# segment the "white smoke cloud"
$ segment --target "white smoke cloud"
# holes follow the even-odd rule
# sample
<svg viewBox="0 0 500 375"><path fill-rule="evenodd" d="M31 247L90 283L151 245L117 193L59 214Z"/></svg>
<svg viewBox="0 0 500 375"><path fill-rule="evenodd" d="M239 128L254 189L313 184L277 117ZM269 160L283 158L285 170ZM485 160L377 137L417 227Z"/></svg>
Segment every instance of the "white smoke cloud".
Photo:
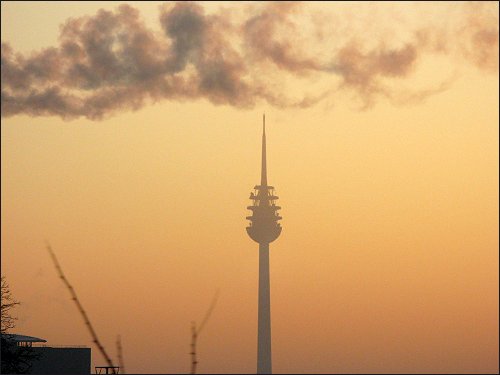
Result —
<svg viewBox="0 0 500 375"><path fill-rule="evenodd" d="M311 106L336 92L346 90L355 94L367 109L383 96L396 103L416 101L449 88L452 82L436 82L436 86L410 92L398 90L386 82L403 82L414 73L424 56L434 54L449 56L451 61L464 61L472 64L483 72L498 73L498 3L449 3L433 15L448 14L442 10L452 9L446 22L438 22L439 17L425 16L426 21L410 26L401 21L401 5L395 10L375 4L370 5L368 18L341 10L347 5L324 4L325 13L318 8L313 12L306 4L284 2L244 5L243 17L233 17L226 9L208 15L202 6L195 3L179 2L161 7L159 18L163 34L155 33L142 21L138 10L128 5L119 5L115 11L100 10L94 15L67 20L62 26L58 46L41 50L27 56L17 53L10 44L1 42L1 108L3 117L24 114L35 116L55 115L65 119L81 117L98 120L119 111L136 110L152 102L167 100L193 100L204 98L215 104L223 104L243 108L253 108L260 100L281 108ZM285 78L312 79L318 76L332 78L332 86L326 90L305 94L298 98L291 98L286 87L276 83ZM426 12L430 8L424 4L407 4L408 9ZM373 25L382 25L380 34L375 34Z"/></svg>

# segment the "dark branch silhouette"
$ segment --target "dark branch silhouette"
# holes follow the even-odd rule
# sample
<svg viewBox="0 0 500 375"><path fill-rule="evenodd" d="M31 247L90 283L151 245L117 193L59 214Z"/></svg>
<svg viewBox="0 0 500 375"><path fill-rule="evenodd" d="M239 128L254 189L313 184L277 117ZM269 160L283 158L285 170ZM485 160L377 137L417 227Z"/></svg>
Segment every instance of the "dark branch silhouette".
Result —
<svg viewBox="0 0 500 375"><path fill-rule="evenodd" d="M61 279L69 291L71 295L72 299L75 303L92 337L93 341L105 359L109 367L115 367L112 362L112 361L106 352L103 346L99 340L95 331L85 311L78 298L74 289L69 282L65 276L59 263L54 252L49 244L47 244L47 249L53 261L55 267Z"/></svg>
<svg viewBox="0 0 500 375"><path fill-rule="evenodd" d="M219 294L219 290L217 290L211 303L198 329L197 329L195 320L194 322L193 320L191 328L192 329L191 344L191 353L190 351L191 359L191 374L196 374L196 370L198 362L197 359L197 354L196 349L197 339L199 335L205 326L209 319L216 305Z"/></svg>
<svg viewBox="0 0 500 375"><path fill-rule="evenodd" d="M123 359L122 351L121 338L119 334L117 337L116 345L117 349L118 362L120 369L120 371L124 374L126 373L125 370Z"/></svg>

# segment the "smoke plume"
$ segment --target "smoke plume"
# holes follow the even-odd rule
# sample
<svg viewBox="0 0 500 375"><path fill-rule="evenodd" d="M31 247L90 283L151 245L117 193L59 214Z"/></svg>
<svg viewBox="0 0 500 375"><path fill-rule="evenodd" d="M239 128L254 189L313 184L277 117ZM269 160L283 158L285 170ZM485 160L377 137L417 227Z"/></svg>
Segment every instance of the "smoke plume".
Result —
<svg viewBox="0 0 500 375"><path fill-rule="evenodd" d="M9 43L1 43L1 110L3 118L19 114L35 116L59 116L64 119L83 117L96 121L119 111L136 110L152 102L205 99L215 104L223 104L241 108L251 108L262 101L279 108L311 106L326 98L346 92L352 95L367 109L382 97L395 103L414 102L447 89L451 84L450 76L425 88L410 90L403 86L415 73L426 56L439 55L447 57L451 63L468 63L480 70L494 74L498 72L498 3L449 3L437 7L437 19L406 26L397 13L377 22L384 26L379 35L370 28L375 22L356 22L357 15L342 13L344 5L328 4L321 9L309 9L307 4L284 2L240 5L237 12L228 8L210 13L196 3L180 2L161 6L159 18L162 32L154 31L143 22L138 10L128 5L119 5L115 11L99 10L96 15L69 19L60 28L59 45L24 55L16 52ZM449 14L447 22L440 22L439 14ZM406 7L426 7L425 3ZM377 19L377 14L368 14L370 18Z"/></svg>

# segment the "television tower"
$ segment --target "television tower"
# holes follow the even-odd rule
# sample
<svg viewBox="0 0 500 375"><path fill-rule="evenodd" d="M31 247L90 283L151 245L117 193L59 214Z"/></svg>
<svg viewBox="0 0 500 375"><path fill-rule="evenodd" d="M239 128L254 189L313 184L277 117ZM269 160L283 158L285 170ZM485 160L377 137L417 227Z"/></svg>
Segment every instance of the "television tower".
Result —
<svg viewBox="0 0 500 375"><path fill-rule="evenodd" d="M250 222L246 230L251 239L259 243L259 281L258 304L258 337L257 374L272 374L271 346L270 294L269 259L269 243L277 239L281 232L282 228L278 221L283 218L276 212L281 208L274 203L279 198L274 195L274 187L267 184L266 145L265 122L265 113L263 119L262 153L261 181L260 185L256 185L250 195L253 205L246 207L252 211L252 215L246 217Z"/></svg>

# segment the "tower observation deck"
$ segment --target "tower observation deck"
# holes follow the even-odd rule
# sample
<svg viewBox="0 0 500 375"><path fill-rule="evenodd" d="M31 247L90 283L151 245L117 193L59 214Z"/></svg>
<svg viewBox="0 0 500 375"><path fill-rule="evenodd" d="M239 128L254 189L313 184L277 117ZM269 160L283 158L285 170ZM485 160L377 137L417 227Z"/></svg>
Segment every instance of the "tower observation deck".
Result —
<svg viewBox="0 0 500 375"><path fill-rule="evenodd" d="M277 222L283 218L277 212L281 207L276 205L276 201L279 197L274 194L274 187L267 184L266 145L265 122L265 114L263 120L262 151L262 158L261 181L260 185L256 185L250 195L253 205L246 207L252 211L252 215L245 217L250 221L250 225L246 228L248 234L255 242L268 244L278 238L281 232L281 225Z"/></svg>
<svg viewBox="0 0 500 375"><path fill-rule="evenodd" d="M272 374L271 345L270 298L269 255L269 244L278 238L281 233L282 228L278 221L283 218L277 213L281 207L276 205L277 197L274 192L274 187L267 184L266 136L265 129L265 114L263 120L262 151L262 156L261 179L260 185L256 185L250 195L252 202L247 208L252 211L252 215L246 217L250 222L246 230L251 239L259 243L259 289L258 312L258 337L257 374Z"/></svg>

